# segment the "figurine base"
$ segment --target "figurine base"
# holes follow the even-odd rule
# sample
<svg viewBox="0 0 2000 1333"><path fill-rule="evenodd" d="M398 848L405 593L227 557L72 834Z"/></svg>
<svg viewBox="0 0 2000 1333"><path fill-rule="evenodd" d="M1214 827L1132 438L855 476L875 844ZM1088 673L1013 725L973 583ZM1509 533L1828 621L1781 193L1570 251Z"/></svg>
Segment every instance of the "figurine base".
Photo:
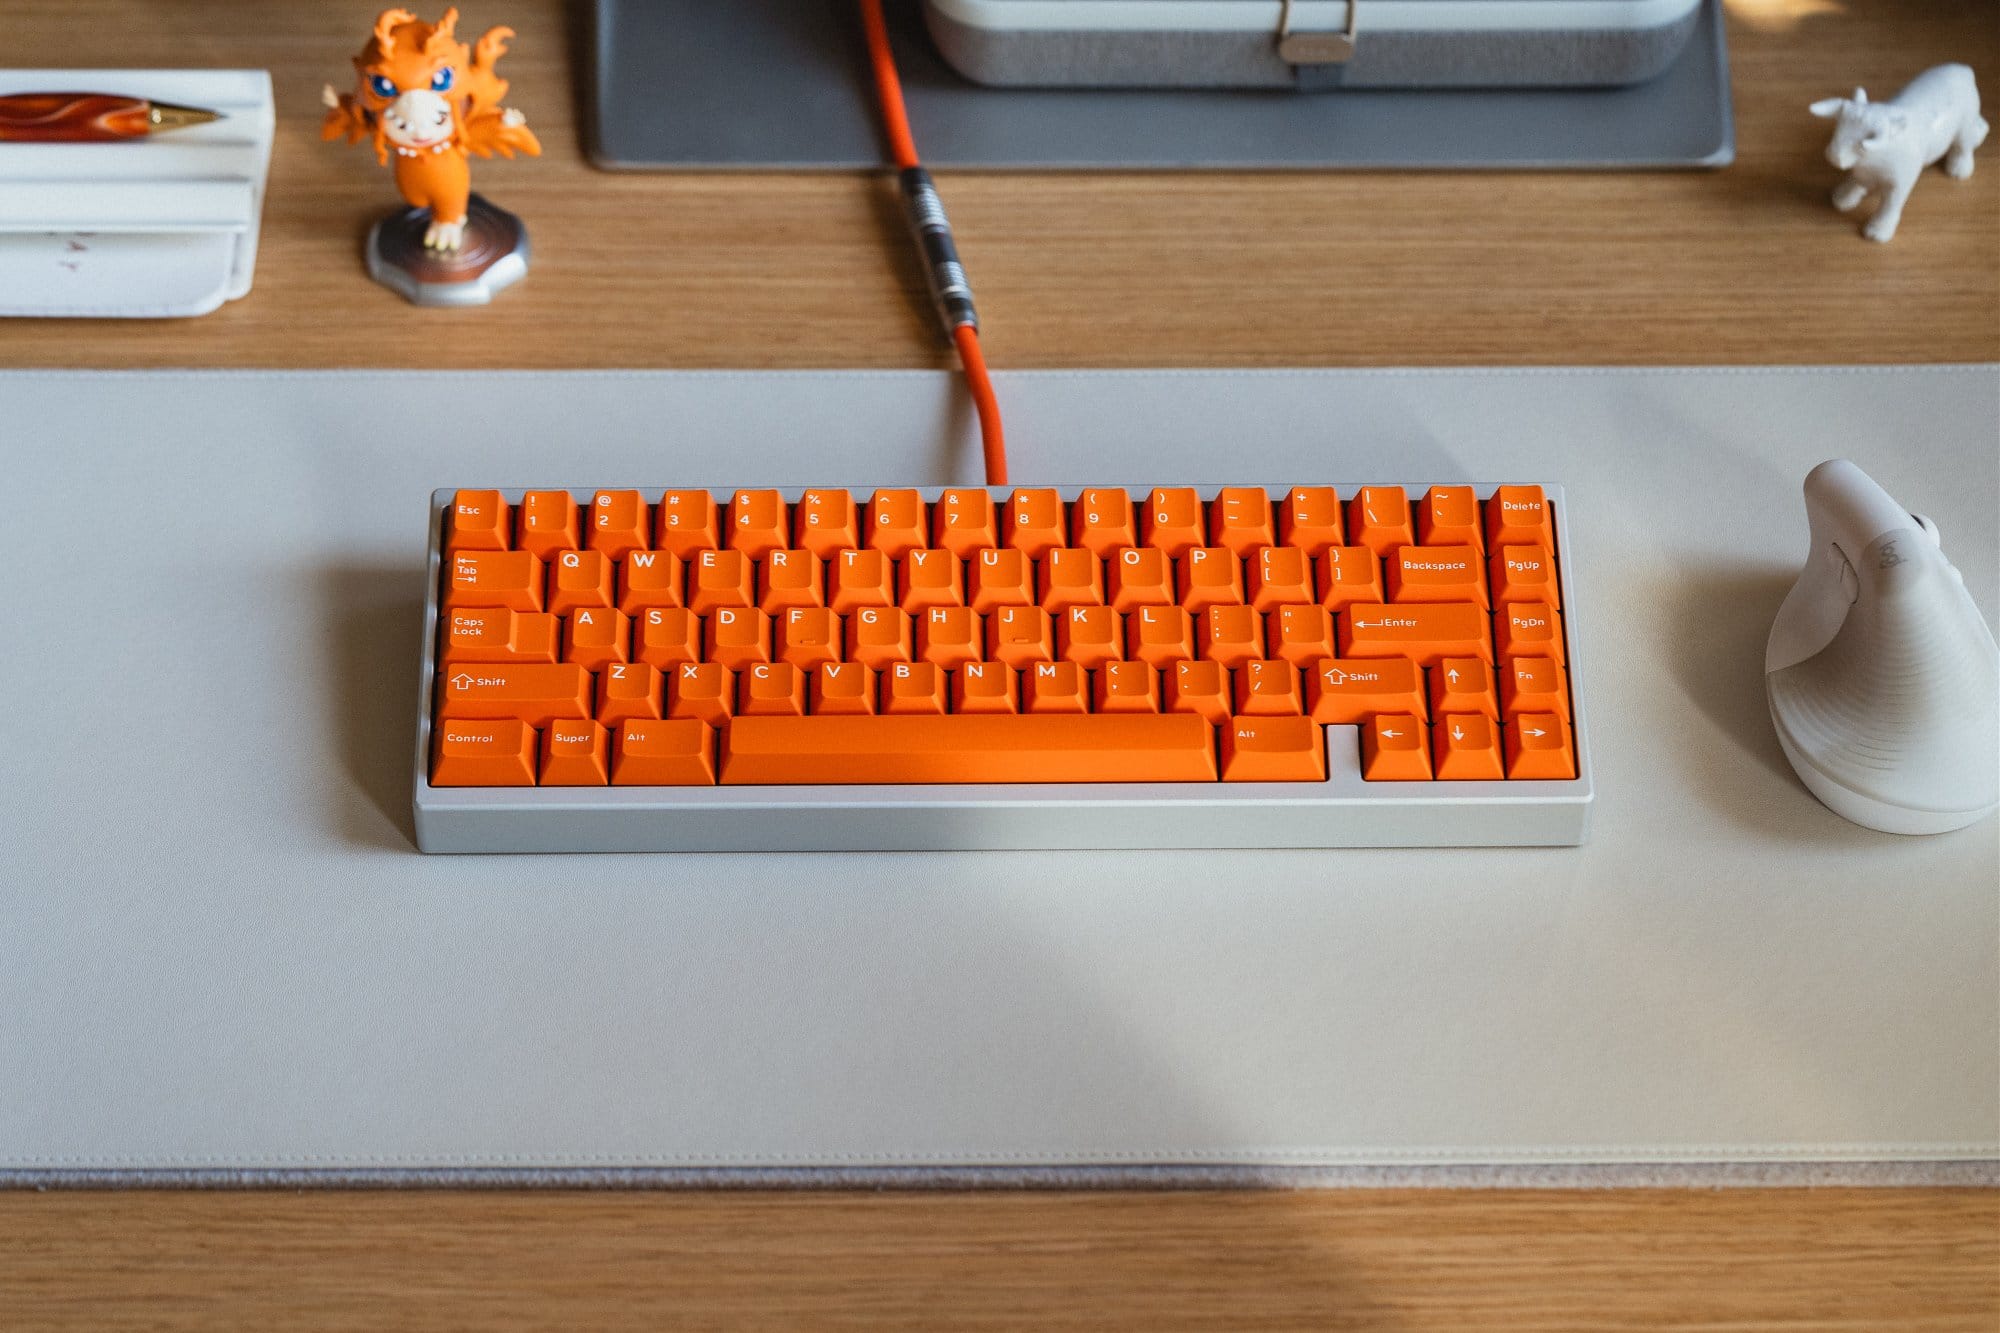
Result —
<svg viewBox="0 0 2000 1333"><path fill-rule="evenodd" d="M524 224L516 215L495 206L476 193L470 196L463 242L457 251L427 250L422 241L431 221L431 210L414 208L383 218L370 230L365 251L369 275L415 304L431 306L466 306L487 304L495 294L525 277L531 250Z"/></svg>

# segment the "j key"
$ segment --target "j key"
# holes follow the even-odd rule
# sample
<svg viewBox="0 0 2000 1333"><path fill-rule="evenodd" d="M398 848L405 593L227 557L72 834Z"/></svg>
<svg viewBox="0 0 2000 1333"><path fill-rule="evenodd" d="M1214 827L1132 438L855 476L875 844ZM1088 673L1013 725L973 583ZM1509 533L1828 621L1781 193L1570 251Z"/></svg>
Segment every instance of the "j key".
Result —
<svg viewBox="0 0 2000 1333"><path fill-rule="evenodd" d="M982 549L967 558L968 602L975 611L985 614L1004 606L1032 606L1035 602L1035 563L1023 550L1009 549Z"/></svg>
<svg viewBox="0 0 2000 1333"><path fill-rule="evenodd" d="M537 744L535 729L516 719L494 719L475 721L442 721L437 728L430 782L437 787L483 786L533 786L536 780Z"/></svg>
<svg viewBox="0 0 2000 1333"><path fill-rule="evenodd" d="M556 662L558 646L558 618L551 614L517 612L503 607L462 608L443 613L444 643L442 656L444 663Z"/></svg>
<svg viewBox="0 0 2000 1333"><path fill-rule="evenodd" d="M864 518L864 544L870 549L879 550L891 559L900 561L910 552L927 546L929 537L928 507L917 490L910 489L882 489L876 491L868 504Z"/></svg>
<svg viewBox="0 0 2000 1333"><path fill-rule="evenodd" d="M567 490L534 490L525 492L517 514L517 546L533 553L546 561L562 550L579 548L583 545L579 510L573 496Z"/></svg>
<svg viewBox="0 0 2000 1333"><path fill-rule="evenodd" d="M1274 659L1259 659L1244 663L1233 672L1235 688L1234 711L1238 716L1300 716L1304 710L1299 671L1292 663Z"/></svg>
<svg viewBox="0 0 2000 1333"><path fill-rule="evenodd" d="M1415 716L1383 714L1367 718L1361 727L1362 771L1364 779L1372 781L1424 781L1432 778L1426 725Z"/></svg>
<svg viewBox="0 0 2000 1333"><path fill-rule="evenodd" d="M1148 547L1137 547L1114 552L1106 561L1106 600L1119 612L1128 612L1146 605L1171 605L1175 599L1172 561L1165 551Z"/></svg>
<svg viewBox="0 0 2000 1333"><path fill-rule="evenodd" d="M1201 718L1183 715L1022 715L741 718L721 740L721 777L724 784L991 783L1212 781L1217 775L1212 727Z"/></svg>
<svg viewBox="0 0 2000 1333"><path fill-rule="evenodd" d="M1504 731L1507 777L1512 780L1573 780L1577 775L1576 761L1566 718L1556 714L1522 713L1507 718Z"/></svg>
<svg viewBox="0 0 2000 1333"><path fill-rule="evenodd" d="M1078 605L1055 616L1057 633L1057 657L1075 663L1088 670L1094 670L1123 656L1123 617L1109 607Z"/></svg>
<svg viewBox="0 0 2000 1333"><path fill-rule="evenodd" d="M1188 551L1205 544L1207 533L1203 503L1198 492L1192 487L1156 488L1148 498L1141 516L1141 536L1145 546L1163 551L1169 558L1177 559Z"/></svg>
<svg viewBox="0 0 2000 1333"><path fill-rule="evenodd" d="M1335 632L1332 614L1323 607L1315 605L1283 606L1266 616L1267 650L1271 656L1308 668L1320 660L1335 656Z"/></svg>
<svg viewBox="0 0 2000 1333"><path fill-rule="evenodd" d="M630 619L622 612L609 608L580 609L567 620L563 660L596 672L613 663L622 663L629 659Z"/></svg>
<svg viewBox="0 0 2000 1333"><path fill-rule="evenodd" d="M962 563L956 555L942 549L915 549L907 552L899 561L900 605L907 611L916 612L932 607L961 605L964 601Z"/></svg>
<svg viewBox="0 0 2000 1333"><path fill-rule="evenodd" d="M717 663L734 671L740 671L753 664L771 662L772 640L771 617L764 611L753 608L721 608L705 619L704 657L707 661Z"/></svg>
<svg viewBox="0 0 2000 1333"><path fill-rule="evenodd" d="M1357 724L1376 714L1426 716L1424 672L1407 658L1392 657L1375 660L1322 660L1307 673L1305 702L1308 713L1317 722L1331 724Z"/></svg>
<svg viewBox="0 0 2000 1333"><path fill-rule="evenodd" d="M775 657L807 671L823 663L839 661L844 647L844 630L841 617L833 611L822 608L792 608L775 617Z"/></svg>
<svg viewBox="0 0 2000 1333"><path fill-rule="evenodd" d="M1037 607L1004 607L987 616L988 636L987 658L1017 668L1053 659L1053 631L1050 613Z"/></svg>
<svg viewBox="0 0 2000 1333"><path fill-rule="evenodd" d="M1498 487L1485 504L1486 547L1489 551L1505 545L1540 545L1551 551L1555 549L1553 522L1549 505L1541 486L1506 485Z"/></svg>
<svg viewBox="0 0 2000 1333"><path fill-rule="evenodd" d="M1504 773L1499 724L1485 713L1459 713L1438 716L1432 730L1434 777L1441 781L1476 780L1502 780Z"/></svg>
<svg viewBox="0 0 2000 1333"><path fill-rule="evenodd" d="M1156 713L1160 711L1160 692L1158 671L1145 662L1118 661L1107 663L1093 673L1092 711L1099 713Z"/></svg>
<svg viewBox="0 0 2000 1333"><path fill-rule="evenodd" d="M1471 486L1462 485L1432 486L1417 506L1417 535L1419 543L1428 546L1468 545L1483 549L1484 541L1479 503Z"/></svg>
<svg viewBox="0 0 2000 1333"><path fill-rule="evenodd" d="M1398 546L1414 543L1415 539L1410 507L1404 489L1399 486L1370 486L1360 488L1349 504L1347 520L1348 541L1352 544L1368 547L1379 556L1387 556Z"/></svg>
<svg viewBox="0 0 2000 1333"><path fill-rule="evenodd" d="M1539 602L1560 610L1560 589L1554 565L1547 548L1537 545L1510 544L1499 547L1490 559L1491 578L1494 598L1500 604Z"/></svg>
<svg viewBox="0 0 2000 1333"><path fill-rule="evenodd" d="M1127 640L1125 657L1164 669L1195 656L1195 617L1181 607L1149 607L1142 608L1126 617Z"/></svg>
<svg viewBox="0 0 2000 1333"><path fill-rule="evenodd" d="M1254 552L1246 561L1247 575L1247 600L1260 611L1270 611L1281 605L1307 603L1314 601L1312 568L1310 555L1301 548L1281 546L1263 548Z"/></svg>
<svg viewBox="0 0 2000 1333"><path fill-rule="evenodd" d="M975 488L955 488L944 491L933 509L933 534L930 546L948 550L962 559L970 559L977 551L999 547L999 519L998 508L987 490Z"/></svg>
<svg viewBox="0 0 2000 1333"><path fill-rule="evenodd" d="M557 615L566 615L580 608L608 608L613 605L616 562L600 550L560 552L549 572L548 609Z"/></svg>
<svg viewBox="0 0 2000 1333"><path fill-rule="evenodd" d="M1536 602L1504 604L1495 616L1496 650L1501 659L1521 655L1550 657L1559 664L1565 661L1561 618L1548 604Z"/></svg>
<svg viewBox="0 0 2000 1333"><path fill-rule="evenodd" d="M965 664L951 673L951 712L959 714L996 713L1014 713L1019 711L1017 675L1013 668L995 662L974 662Z"/></svg>
<svg viewBox="0 0 2000 1333"><path fill-rule="evenodd" d="M776 715L781 716L802 716L806 714L807 694L807 674L787 663L759 663L739 674L739 693L738 716Z"/></svg>
<svg viewBox="0 0 2000 1333"><path fill-rule="evenodd" d="M1039 560L1039 603L1046 610L1058 612L1072 606L1101 604L1103 600L1102 562L1093 552L1079 548L1057 548L1046 552Z"/></svg>
<svg viewBox="0 0 2000 1333"><path fill-rule="evenodd" d="M806 549L772 550L760 563L758 606L772 614L796 607L819 607L825 602L822 581L823 562L819 556Z"/></svg>
<svg viewBox="0 0 2000 1333"><path fill-rule="evenodd" d="M1499 707L1492 666L1479 658L1443 658L1428 672L1430 709L1433 716L1455 713L1479 712L1491 717L1499 717Z"/></svg>
<svg viewBox="0 0 2000 1333"><path fill-rule="evenodd" d="M1230 674L1227 668L1214 661L1181 661L1164 670L1164 710L1171 713L1194 713L1214 723L1225 724L1231 716Z"/></svg>
<svg viewBox="0 0 2000 1333"><path fill-rule="evenodd" d="M458 665L440 677L438 716L445 720L480 720L515 719L539 728L556 719L582 720L591 717L592 682L590 672L577 664L505 664Z"/></svg>
<svg viewBox="0 0 2000 1333"><path fill-rule="evenodd" d="M1067 540L1063 503L1058 492L1049 488L1015 489L1003 510L1004 543L1009 547L1023 551L1032 559L1040 559L1047 551L1064 546Z"/></svg>
<svg viewBox="0 0 2000 1333"><path fill-rule="evenodd" d="M726 543L729 548L742 552L752 560L760 560L770 552L790 547L790 520L789 507L778 491L770 489L743 489L734 493L728 513Z"/></svg>
<svg viewBox="0 0 2000 1333"><path fill-rule="evenodd" d="M635 630L636 641L634 656L640 661L667 671L685 662L695 662L701 660L702 626L700 617L685 608L650 609L639 617Z"/></svg>
<svg viewBox="0 0 2000 1333"><path fill-rule="evenodd" d="M965 606L932 607L916 615L916 655L918 659L948 669L982 659L984 651L984 629L982 616Z"/></svg>
<svg viewBox="0 0 2000 1333"><path fill-rule="evenodd" d="M717 549L721 544L721 517L715 498L707 490L671 490L664 492L656 512L656 546L688 560L703 551Z"/></svg>
<svg viewBox="0 0 2000 1333"><path fill-rule="evenodd" d="M618 608L631 616L650 609L682 606L685 583L685 568L682 560L668 551L635 551L628 554L620 561L618 579Z"/></svg>
<svg viewBox="0 0 2000 1333"><path fill-rule="evenodd" d="M1137 540L1137 529L1133 503L1123 488L1085 488L1071 507L1072 527L1071 544L1104 559L1120 548L1135 546Z"/></svg>
<svg viewBox="0 0 2000 1333"><path fill-rule="evenodd" d="M1250 607L1221 605L1200 612L1197 623L1201 657L1234 668L1249 660L1264 658L1262 615Z"/></svg>
<svg viewBox="0 0 2000 1333"><path fill-rule="evenodd" d="M540 784L544 786L599 786L608 783L609 738L607 729L598 722L555 721L542 731Z"/></svg>
<svg viewBox="0 0 2000 1333"><path fill-rule="evenodd" d="M946 713L949 694L949 675L935 664L898 662L881 672L881 712L886 715L933 715Z"/></svg>
<svg viewBox="0 0 2000 1333"><path fill-rule="evenodd" d="M1087 672L1073 662L1041 662L1021 672L1022 711L1026 713L1083 713L1088 711L1089 687Z"/></svg>
<svg viewBox="0 0 2000 1333"><path fill-rule="evenodd" d="M667 678L667 715L668 719L697 720L716 726L726 726L731 718L736 693L734 672L717 663L682 663Z"/></svg>
<svg viewBox="0 0 2000 1333"><path fill-rule="evenodd" d="M1309 557L1315 557L1329 548L1343 544L1343 528L1340 503L1336 489L1329 486L1298 486L1280 503L1278 515L1278 540L1283 546L1300 549Z"/></svg>
<svg viewBox="0 0 2000 1333"><path fill-rule="evenodd" d="M1489 618L1479 605L1468 603L1438 603L1434 604L1352 605L1338 619L1338 644L1341 658L1407 656L1427 667L1448 656L1492 659Z"/></svg>
<svg viewBox="0 0 2000 1333"><path fill-rule="evenodd" d="M1472 602L1484 607L1489 606L1484 566L1477 548L1470 546L1408 546L1397 547L1385 561L1388 598L1391 603L1442 602Z"/></svg>
<svg viewBox="0 0 2000 1333"><path fill-rule="evenodd" d="M877 669L911 661L913 653L913 633L910 615L900 609L865 607L847 616L848 636L847 659Z"/></svg>
<svg viewBox="0 0 2000 1333"><path fill-rule="evenodd" d="M1274 545L1276 538L1269 497L1263 487L1222 487L1210 506L1210 545L1227 549L1240 558L1248 556L1258 548Z"/></svg>
<svg viewBox="0 0 2000 1333"><path fill-rule="evenodd" d="M446 546L448 554L462 550L505 550L510 547L511 525L511 508L497 490L458 490L450 509Z"/></svg>
<svg viewBox="0 0 2000 1333"><path fill-rule="evenodd" d="M1241 562L1233 552L1220 547L1191 549L1177 560L1179 601L1188 611L1199 611L1214 605L1242 603L1243 597Z"/></svg>
<svg viewBox="0 0 2000 1333"><path fill-rule="evenodd" d="M659 669L646 663L613 663L598 673L597 720L615 728L617 723L631 719L656 719L663 716L664 698L664 677Z"/></svg>
<svg viewBox="0 0 2000 1333"><path fill-rule="evenodd" d="M795 508L795 543L798 548L810 551L823 560L832 558L839 550L860 547L857 506L847 490L815 489L806 491Z"/></svg>
<svg viewBox="0 0 2000 1333"><path fill-rule="evenodd" d="M504 607L519 611L541 611L544 607L545 576L543 562L530 552L468 550L452 555L449 565L450 577L445 600L448 609L485 606Z"/></svg>
<svg viewBox="0 0 2000 1333"><path fill-rule="evenodd" d="M1233 718L1220 728L1221 776L1226 781L1297 782L1326 781L1326 750L1321 727L1305 718L1296 716L1262 716Z"/></svg>
<svg viewBox="0 0 2000 1333"><path fill-rule="evenodd" d="M842 550L833 557L828 576L828 605L838 613L847 614L865 607L889 607L895 604L895 564L885 554L872 550Z"/></svg>
<svg viewBox="0 0 2000 1333"><path fill-rule="evenodd" d="M713 729L703 722L691 720L630 720L621 725L613 741L612 784L619 785L653 786L712 785L715 780L714 758L715 741Z"/></svg>
<svg viewBox="0 0 2000 1333"><path fill-rule="evenodd" d="M1570 708L1565 672L1553 659L1541 657L1516 657L1506 661L1500 676L1500 710L1509 718L1525 712L1551 713L1567 716Z"/></svg>
<svg viewBox="0 0 2000 1333"><path fill-rule="evenodd" d="M588 549L601 551L613 562L631 550L649 547L650 521L649 507L639 492L634 490L598 491L593 497L587 521L585 544Z"/></svg>
<svg viewBox="0 0 2000 1333"><path fill-rule="evenodd" d="M877 710L876 672L857 662L840 663L823 663L813 669L809 690L809 708L812 713L832 715L843 714L859 715L874 714Z"/></svg>
<svg viewBox="0 0 2000 1333"><path fill-rule="evenodd" d="M696 554L689 566L687 577L687 601L689 609L705 616L723 607L749 608L755 605L755 561L744 552L736 550L705 550Z"/></svg>
<svg viewBox="0 0 2000 1333"><path fill-rule="evenodd" d="M1339 611L1354 603L1378 603L1384 601L1384 590L1380 570L1380 561L1373 551L1363 546L1330 547L1319 556L1315 565L1319 603L1330 611Z"/></svg>

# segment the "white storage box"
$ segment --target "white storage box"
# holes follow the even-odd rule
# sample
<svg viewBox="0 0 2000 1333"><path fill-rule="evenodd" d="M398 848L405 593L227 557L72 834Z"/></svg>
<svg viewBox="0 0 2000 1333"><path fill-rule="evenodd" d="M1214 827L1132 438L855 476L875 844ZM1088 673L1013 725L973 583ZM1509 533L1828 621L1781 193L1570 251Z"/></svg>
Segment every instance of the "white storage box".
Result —
<svg viewBox="0 0 2000 1333"><path fill-rule="evenodd" d="M925 0L926 22L947 61L978 83L998 86L1307 88L1358 87L1549 87L1618 85L1643 81L1667 69L1695 27L1702 0Z"/></svg>

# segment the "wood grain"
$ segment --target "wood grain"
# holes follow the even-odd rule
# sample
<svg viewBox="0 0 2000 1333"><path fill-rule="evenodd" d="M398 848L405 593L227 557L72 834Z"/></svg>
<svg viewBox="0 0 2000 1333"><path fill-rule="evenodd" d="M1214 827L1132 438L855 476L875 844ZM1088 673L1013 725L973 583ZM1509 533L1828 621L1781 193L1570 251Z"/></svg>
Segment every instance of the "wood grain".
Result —
<svg viewBox="0 0 2000 1333"><path fill-rule="evenodd" d="M1892 246L1868 244L1825 201L1837 174L1822 158L1827 129L1804 106L1861 80L1881 93L1942 58L2000 71L2000 28L1988 3L1921 0L1730 0L1740 160L1722 173L945 174L944 189L980 299L989 354L998 367L1942 361L2000 358L2000 152L1989 146L1971 182L1928 176ZM568 49L579 39L556 0L485 0L467 7L468 30L504 20L520 32L503 68L548 149L540 160L476 164L476 185L528 219L537 253L529 281L482 312L417 311L364 278L358 252L367 225L397 199L368 150L318 141L320 85L345 79L377 6L372 0L280 5L258 0L9 0L6 27L10 65L76 64L84 32L91 64L244 64L273 70L280 120L255 291L211 316L172 324L8 322L0 331L0 364L20 366L898 367L946 364L884 180L837 174L604 175L582 161Z"/></svg>
<svg viewBox="0 0 2000 1333"><path fill-rule="evenodd" d="M1560 1330L1961 1330L1988 1333L2000 1322L2000 1195L1967 1190L1877 1191L1831 1189L1699 1192L1429 1192L1098 1194L254 1194L0 1195L0 1322L11 1329L380 1328L945 1327Z"/></svg>

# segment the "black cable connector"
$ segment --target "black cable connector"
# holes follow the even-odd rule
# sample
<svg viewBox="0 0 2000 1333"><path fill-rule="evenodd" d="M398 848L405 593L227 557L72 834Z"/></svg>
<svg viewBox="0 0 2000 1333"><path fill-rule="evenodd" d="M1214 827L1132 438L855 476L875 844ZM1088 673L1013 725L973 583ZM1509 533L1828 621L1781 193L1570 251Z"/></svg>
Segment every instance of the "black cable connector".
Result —
<svg viewBox="0 0 2000 1333"><path fill-rule="evenodd" d="M950 224L930 174L922 167L904 168L898 175L908 221L924 260L927 280L947 337L962 325L978 329L978 319L968 279L958 256Z"/></svg>

